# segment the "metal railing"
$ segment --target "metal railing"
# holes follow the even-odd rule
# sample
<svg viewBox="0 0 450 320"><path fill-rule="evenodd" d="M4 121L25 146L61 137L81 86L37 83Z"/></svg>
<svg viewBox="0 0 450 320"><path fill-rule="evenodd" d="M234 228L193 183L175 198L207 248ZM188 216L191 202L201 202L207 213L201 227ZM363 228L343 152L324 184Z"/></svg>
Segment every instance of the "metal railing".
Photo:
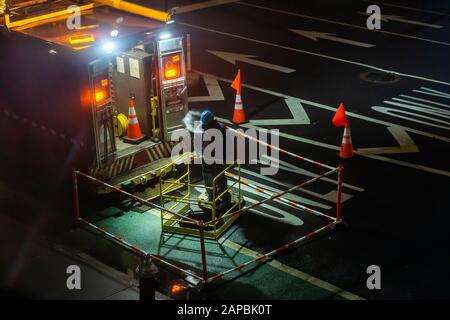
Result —
<svg viewBox="0 0 450 320"><path fill-rule="evenodd" d="M341 211L343 176L344 169L342 164L335 168L315 162L313 163L323 167L332 169L324 173L290 188L274 194L257 186L240 179L240 175L237 176L227 172L236 164L240 173L239 163L231 164L218 175L224 174L236 181L231 187L238 183L239 187L239 198L241 194L240 182L254 188L269 197L246 207L239 206L237 210L233 211L237 207L232 207L220 216L216 216L209 221L197 220L173 210L173 205L169 208L164 208L164 201L172 201L176 200L188 206L198 200L189 199L191 187L201 187L190 183L190 161L186 161L187 170L180 177L172 179L168 186L161 190L161 205L152 203L79 171L73 171L75 219L84 223L109 239L140 255L150 257L182 274L191 276L205 283L216 281L232 273L239 271L252 264L264 262L285 251L299 245L316 236L332 228L342 222ZM185 228L190 230L188 234L198 234L200 241L200 248L202 271L201 276L167 261L161 257L153 255L91 223L81 218L80 213L77 176L81 176L119 192L134 200L160 210L162 216L170 216L174 221L187 223L197 228ZM313 214L331 221L324 226L312 231L307 234L276 249L220 273L209 276L205 240L208 236L208 232L205 228L210 227L221 221L233 221L241 214L272 200L280 200L307 213ZM299 189L308 184L318 181L337 173L336 183L337 187L336 209L334 217L306 207L296 202L283 198L284 195ZM175 188L181 184L189 190L186 196L173 196L168 193ZM215 206L217 199L211 201L204 201L205 204ZM191 159L186 155L182 155L178 160L185 159ZM296 159L306 160L305 158L296 155ZM223 191L217 198L224 196ZM162 229L165 224L162 219ZM308 158L307 162L314 162ZM217 181L217 177L213 180Z"/></svg>
<svg viewBox="0 0 450 320"><path fill-rule="evenodd" d="M171 179L165 179L164 173L160 177L160 203L163 208L168 203L172 205L167 210L161 210L161 224L162 232L168 232L199 236L203 233L206 238L217 239L238 217L238 215L231 217L222 223L220 223L222 219L218 219L219 215L226 216L231 212L236 209L240 210L242 202L241 185L240 179L235 179L235 181L227 185L227 188L217 195L217 190L216 186L219 179L227 176L230 170L236 168L240 178L240 166L238 162L233 162L223 169L219 174L215 176L212 182L212 186L208 186L199 184L191 184L191 175L190 164L191 154L185 153L174 161L186 160L186 171L182 173L179 177ZM188 212L190 212L192 204L211 210L211 219L208 221L203 221L204 230L200 230L199 225L200 220L193 221L184 219L180 216L186 217ZM237 188L237 201L235 201L223 212L218 212L218 205L228 193L232 198L232 193ZM212 195L212 199L205 200L198 198L193 200L191 191L191 187L203 189ZM176 195L172 193L174 189L181 190L185 191L185 194L180 195ZM177 212L178 216L173 216L169 213L174 211ZM167 165L168 169L172 164ZM164 172L165 168L161 170Z"/></svg>

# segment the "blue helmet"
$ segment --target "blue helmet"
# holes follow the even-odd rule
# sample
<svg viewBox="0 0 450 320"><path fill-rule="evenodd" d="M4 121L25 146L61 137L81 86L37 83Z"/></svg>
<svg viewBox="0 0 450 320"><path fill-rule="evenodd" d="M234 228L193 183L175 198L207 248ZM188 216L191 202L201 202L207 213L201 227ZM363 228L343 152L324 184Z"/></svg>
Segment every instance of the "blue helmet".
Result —
<svg viewBox="0 0 450 320"><path fill-rule="evenodd" d="M212 121L214 120L214 114L209 110L204 110L201 114L200 118L200 122L202 126L206 126L207 125Z"/></svg>

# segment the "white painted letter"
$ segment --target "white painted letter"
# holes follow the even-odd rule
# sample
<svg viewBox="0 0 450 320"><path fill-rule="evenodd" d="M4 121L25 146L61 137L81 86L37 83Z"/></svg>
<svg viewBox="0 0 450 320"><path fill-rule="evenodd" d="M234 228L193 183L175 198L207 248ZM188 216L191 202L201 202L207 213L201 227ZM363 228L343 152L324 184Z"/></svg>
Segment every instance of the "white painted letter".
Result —
<svg viewBox="0 0 450 320"><path fill-rule="evenodd" d="M367 18L366 25L369 30L380 29L381 29L381 10L379 6L375 5L371 5L367 8L366 13L371 15Z"/></svg>
<svg viewBox="0 0 450 320"><path fill-rule="evenodd" d="M366 282L367 288L370 290L377 289L381 289L381 270L379 266L375 265L371 265L367 267L367 274L370 274Z"/></svg>
<svg viewBox="0 0 450 320"><path fill-rule="evenodd" d="M79 30L81 27L81 22L80 9L77 5L72 5L67 8L67 13L72 15L67 18L66 25L69 30L73 30L75 29Z"/></svg>
<svg viewBox="0 0 450 320"><path fill-rule="evenodd" d="M67 278L66 285L69 290L71 290L75 289L80 290L81 288L81 271L79 266L75 265L71 265L67 267L66 272L66 273L71 275Z"/></svg>

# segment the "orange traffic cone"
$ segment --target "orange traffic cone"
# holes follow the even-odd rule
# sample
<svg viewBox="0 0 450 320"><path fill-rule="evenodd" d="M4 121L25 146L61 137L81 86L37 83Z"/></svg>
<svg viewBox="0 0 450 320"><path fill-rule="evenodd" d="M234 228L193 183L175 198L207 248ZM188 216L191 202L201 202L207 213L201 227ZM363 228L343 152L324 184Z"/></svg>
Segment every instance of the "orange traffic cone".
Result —
<svg viewBox="0 0 450 320"><path fill-rule="evenodd" d="M234 111L233 116L233 120L232 118L233 123L237 124L241 124L246 122L245 115L241 98L240 93L237 93L236 96Z"/></svg>
<svg viewBox="0 0 450 320"><path fill-rule="evenodd" d="M350 128L348 120L345 125L342 142L339 154L339 157L343 159L347 159L353 157L354 155L352 144L352 142Z"/></svg>
<svg viewBox="0 0 450 320"><path fill-rule="evenodd" d="M125 141L132 143L138 143L143 140L144 140L146 136L142 133L136 113L134 105L134 98L130 98L129 106L128 123L127 137L124 138Z"/></svg>
<svg viewBox="0 0 450 320"><path fill-rule="evenodd" d="M241 124L246 122L245 115L241 98L241 94L240 73L240 69L238 69L238 72L235 79L234 80L231 85L232 88L236 90L236 96L234 110L232 122L236 124Z"/></svg>

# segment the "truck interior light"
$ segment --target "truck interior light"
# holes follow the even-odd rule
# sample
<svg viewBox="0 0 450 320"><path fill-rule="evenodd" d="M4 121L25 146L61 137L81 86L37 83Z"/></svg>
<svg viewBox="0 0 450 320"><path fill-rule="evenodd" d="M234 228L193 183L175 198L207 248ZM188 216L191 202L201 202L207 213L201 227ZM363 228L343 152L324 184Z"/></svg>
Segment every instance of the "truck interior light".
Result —
<svg viewBox="0 0 450 320"><path fill-rule="evenodd" d="M170 33L163 33L158 37L163 40L166 39L170 38L171 37Z"/></svg>
<svg viewBox="0 0 450 320"><path fill-rule="evenodd" d="M163 58L164 68L164 77L167 81L168 80L180 77L181 73L180 56L179 54L171 54Z"/></svg>

